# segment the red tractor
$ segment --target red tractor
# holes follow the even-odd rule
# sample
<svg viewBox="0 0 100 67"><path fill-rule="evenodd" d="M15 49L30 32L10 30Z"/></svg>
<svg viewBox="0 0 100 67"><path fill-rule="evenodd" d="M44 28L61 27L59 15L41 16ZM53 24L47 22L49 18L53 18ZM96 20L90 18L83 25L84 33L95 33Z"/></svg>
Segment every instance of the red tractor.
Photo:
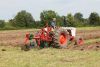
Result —
<svg viewBox="0 0 100 67"><path fill-rule="evenodd" d="M21 49L28 48L29 50L30 46L36 47L34 46L37 46L41 48L50 47L61 48L65 48L70 44L73 42L74 42L74 45L82 45L83 43L83 39L81 38L80 37L77 41L75 38L76 28L70 27L63 27L52 29L54 28L48 26L44 28L43 28L39 31L34 34L27 33L25 39L25 44L23 48Z"/></svg>

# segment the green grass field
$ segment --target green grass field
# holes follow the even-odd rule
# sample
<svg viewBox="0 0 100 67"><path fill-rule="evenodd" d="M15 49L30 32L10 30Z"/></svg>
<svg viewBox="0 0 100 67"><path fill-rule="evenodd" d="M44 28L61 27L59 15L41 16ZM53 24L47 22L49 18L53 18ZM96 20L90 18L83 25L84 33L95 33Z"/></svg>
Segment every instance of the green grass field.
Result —
<svg viewBox="0 0 100 67"><path fill-rule="evenodd" d="M0 46L0 67L100 67L100 51L86 50L85 51L75 50L59 49L51 48L37 49L33 49L29 51L21 51L20 48L16 47L4 46ZM2 49L6 49L6 51L2 51Z"/></svg>

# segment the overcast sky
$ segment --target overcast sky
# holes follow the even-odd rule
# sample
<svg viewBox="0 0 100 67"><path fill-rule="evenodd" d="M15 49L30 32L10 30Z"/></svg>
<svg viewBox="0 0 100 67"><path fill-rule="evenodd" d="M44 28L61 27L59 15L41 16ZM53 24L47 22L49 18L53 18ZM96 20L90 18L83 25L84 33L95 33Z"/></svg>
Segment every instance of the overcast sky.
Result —
<svg viewBox="0 0 100 67"><path fill-rule="evenodd" d="M56 11L59 15L68 15L66 14L71 13L73 14L77 12L81 12L84 16L85 18L88 17L91 12L95 12L99 13L100 16L100 0L0 0L0 19L8 20L9 19L13 18L16 14L18 12L22 10L25 10L31 13L36 20L39 20L40 18L40 12L42 12L44 10L52 10Z"/></svg>

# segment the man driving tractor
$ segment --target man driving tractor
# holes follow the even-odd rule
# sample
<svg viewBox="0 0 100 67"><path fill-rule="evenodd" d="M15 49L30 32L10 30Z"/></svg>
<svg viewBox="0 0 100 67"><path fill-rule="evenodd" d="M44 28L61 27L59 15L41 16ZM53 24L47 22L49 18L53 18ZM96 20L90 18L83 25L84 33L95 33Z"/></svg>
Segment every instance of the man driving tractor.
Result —
<svg viewBox="0 0 100 67"><path fill-rule="evenodd" d="M51 22L50 21L50 25L53 29L56 28L56 18L53 18Z"/></svg>

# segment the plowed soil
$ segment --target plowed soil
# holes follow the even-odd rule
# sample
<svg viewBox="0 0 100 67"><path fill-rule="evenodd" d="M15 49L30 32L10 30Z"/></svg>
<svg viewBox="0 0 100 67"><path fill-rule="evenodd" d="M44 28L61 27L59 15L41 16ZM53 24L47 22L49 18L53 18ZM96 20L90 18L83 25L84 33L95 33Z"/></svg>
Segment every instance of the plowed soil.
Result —
<svg viewBox="0 0 100 67"><path fill-rule="evenodd" d="M24 43L24 38L26 33L29 32L33 33L37 31L35 30L32 29L28 30L16 30L4 31L0 31L0 45L4 45L9 46L9 45L13 46L17 46L25 44ZM84 40L95 39L100 38L100 30L77 30L76 35L76 36L81 37L83 37ZM100 50L100 41L96 41L98 42L93 42L92 44L86 45L86 44L80 47L76 46L72 46L71 48L68 49L76 49L85 50L83 49L88 50L92 49L96 50Z"/></svg>

